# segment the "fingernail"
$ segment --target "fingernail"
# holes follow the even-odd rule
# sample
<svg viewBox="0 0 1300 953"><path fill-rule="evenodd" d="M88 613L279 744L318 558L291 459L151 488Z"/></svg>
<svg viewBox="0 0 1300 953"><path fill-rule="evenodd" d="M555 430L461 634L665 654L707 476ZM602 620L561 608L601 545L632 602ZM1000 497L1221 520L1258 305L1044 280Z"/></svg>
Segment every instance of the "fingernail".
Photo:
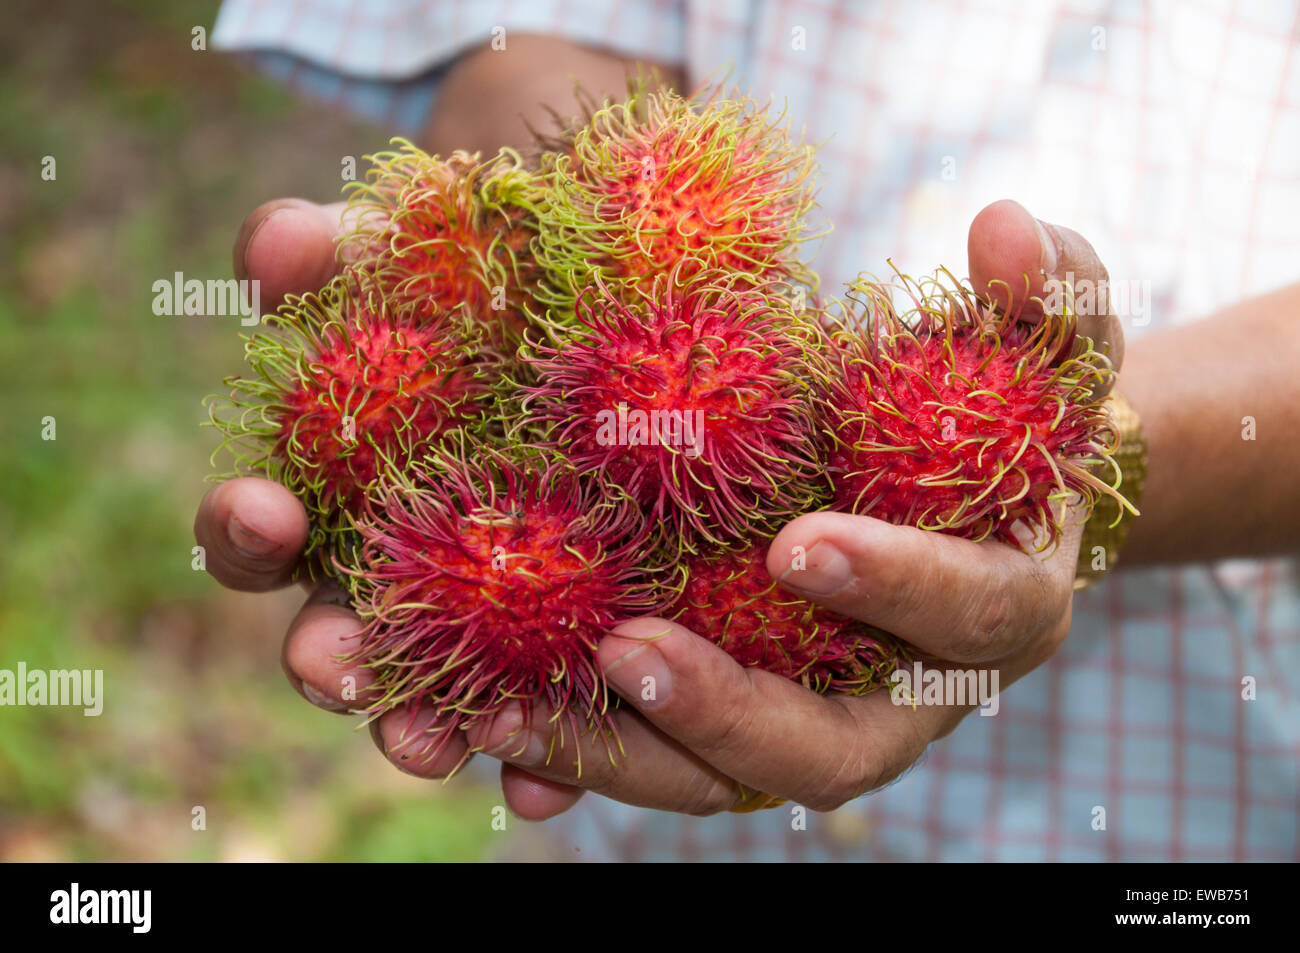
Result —
<svg viewBox="0 0 1300 953"><path fill-rule="evenodd" d="M834 545L826 541L818 541L805 554L803 568L793 567L779 577L778 582L785 587L822 597L833 596L849 585L854 580L850 562Z"/></svg>
<svg viewBox="0 0 1300 953"><path fill-rule="evenodd" d="M427 779L424 775L415 770L416 765L428 767L434 763L437 747L435 738L431 735L405 738L391 748L385 749L384 754L388 761L401 772L418 778Z"/></svg>
<svg viewBox="0 0 1300 953"><path fill-rule="evenodd" d="M241 554L247 557L257 559L268 555L280 547L277 544L252 531L233 514L229 519L227 530L230 541L234 548Z"/></svg>
<svg viewBox="0 0 1300 953"><path fill-rule="evenodd" d="M301 684L302 693L307 700L316 707L333 712L341 712L349 710L346 705L332 698L304 680Z"/></svg>
<svg viewBox="0 0 1300 953"><path fill-rule="evenodd" d="M1040 264L1044 274L1050 276L1055 274L1058 262L1056 244L1053 238L1040 220L1034 219L1035 227L1037 231L1041 247Z"/></svg>
<svg viewBox="0 0 1300 953"><path fill-rule="evenodd" d="M499 744L484 751L488 756L523 766L534 766L542 764L546 758L546 745L536 733L529 732L515 732Z"/></svg>
<svg viewBox="0 0 1300 953"><path fill-rule="evenodd" d="M386 752L385 755L390 764L403 774L423 779L424 778L411 768L407 766L404 762L409 756L403 755L395 759Z"/></svg>
<svg viewBox="0 0 1300 953"><path fill-rule="evenodd" d="M238 278L247 278L249 273L248 260L248 254L255 241L256 237L271 219L280 214L291 209L287 207L281 207L273 210L269 213L257 224L249 235L244 245L240 262L242 269L242 274L237 275Z"/></svg>
<svg viewBox="0 0 1300 953"><path fill-rule="evenodd" d="M620 694L639 708L654 708L665 704L672 691L672 675L661 653L651 645L645 644L630 649L627 653L607 664L604 669L606 677Z"/></svg>
<svg viewBox="0 0 1300 953"><path fill-rule="evenodd" d="M416 702L408 702L394 709L402 714L395 717L391 711L371 724L381 726L374 733L378 738L380 749L388 761L404 773L427 780L431 772L438 767L439 760L446 752L449 739L437 723L439 711Z"/></svg>
<svg viewBox="0 0 1300 953"><path fill-rule="evenodd" d="M512 739L493 755L519 765L532 766L540 765L546 760L547 750L545 742L535 733L528 732L526 739L518 737Z"/></svg>
<svg viewBox="0 0 1300 953"><path fill-rule="evenodd" d="M500 712L488 723L477 724L467 730L467 742L472 750L480 750L483 754L518 765L533 766L545 763L548 748L542 738L532 730L525 729L522 709L513 702Z"/></svg>

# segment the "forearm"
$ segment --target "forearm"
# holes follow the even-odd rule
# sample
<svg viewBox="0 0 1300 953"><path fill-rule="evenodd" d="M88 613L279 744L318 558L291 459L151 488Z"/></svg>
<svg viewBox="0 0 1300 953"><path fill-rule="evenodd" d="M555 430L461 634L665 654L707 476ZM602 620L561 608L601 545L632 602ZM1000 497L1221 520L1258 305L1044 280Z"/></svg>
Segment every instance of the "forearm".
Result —
<svg viewBox="0 0 1300 953"><path fill-rule="evenodd" d="M1141 416L1149 444L1148 483L1121 559L1124 566L1300 552L1300 283L1233 306L1204 321L1139 338L1131 343L1118 386Z"/></svg>
<svg viewBox="0 0 1300 953"><path fill-rule="evenodd" d="M626 87L626 79L643 67L655 67L666 84L680 86L680 76L674 68L661 64L644 64L608 52L549 36L511 35L504 51L485 46L463 55L445 77L433 114L422 138L422 146L433 152L445 154L458 148L490 155L504 145L524 150L532 140L530 128L545 132L553 129L552 111L562 117L578 116L579 104L575 94L575 81L597 99L606 95L618 96Z"/></svg>

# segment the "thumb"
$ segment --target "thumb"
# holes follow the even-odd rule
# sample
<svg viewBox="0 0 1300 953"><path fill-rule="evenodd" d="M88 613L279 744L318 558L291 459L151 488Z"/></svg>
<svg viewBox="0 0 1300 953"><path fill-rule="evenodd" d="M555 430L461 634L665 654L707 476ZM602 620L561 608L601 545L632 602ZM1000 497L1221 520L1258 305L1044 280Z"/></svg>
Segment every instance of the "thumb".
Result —
<svg viewBox="0 0 1300 953"><path fill-rule="evenodd" d="M323 287L339 271L339 256L336 247L338 237L348 230L347 218L354 217L343 202L321 205L297 198L284 198L264 203L252 212L241 225L233 250L234 273L237 279L255 279L261 282L263 311L273 312L287 295L311 292Z"/></svg>
<svg viewBox="0 0 1300 953"><path fill-rule="evenodd" d="M785 526L773 541L767 556L767 569L784 588L836 612L875 625L936 656L953 662L981 662L1006 657L1032 640L1069 610L1081 520L1071 517L1059 547L1032 555L999 541L974 542L954 536L845 513L819 512L803 515Z"/></svg>
<svg viewBox="0 0 1300 953"><path fill-rule="evenodd" d="M1097 349L1106 352L1115 370L1120 370L1124 354L1123 333L1108 292L1109 276L1092 245L1075 231L1035 219L1022 205L1010 200L1002 200L985 207L973 220L968 237L969 272L974 289L1007 311L1023 305L1025 316L1041 316L1041 306L1028 298L1049 294L1048 280L1071 281L1077 290L1086 286L1094 292L1085 313L1078 311L1078 333L1091 339Z"/></svg>

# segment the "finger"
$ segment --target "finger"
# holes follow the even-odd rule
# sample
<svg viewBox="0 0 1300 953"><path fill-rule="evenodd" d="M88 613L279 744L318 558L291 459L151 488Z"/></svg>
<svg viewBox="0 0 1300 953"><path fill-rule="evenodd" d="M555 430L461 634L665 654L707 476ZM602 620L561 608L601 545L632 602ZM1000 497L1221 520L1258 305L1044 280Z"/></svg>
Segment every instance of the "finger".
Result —
<svg viewBox="0 0 1300 953"><path fill-rule="evenodd" d="M246 477L229 480L209 490L200 503L194 526L195 540L204 548L206 567L211 575L228 588L245 591L266 591L284 586L291 582L298 559L307 539L309 528L306 512L300 501L285 487L263 479Z"/></svg>
<svg viewBox="0 0 1300 953"><path fill-rule="evenodd" d="M785 588L844 615L869 622L936 656L956 662L979 662L1004 657L1026 644L1068 612L1077 547L1078 521L1072 517L1070 533L1053 552L1035 557L999 541L974 542L942 533L886 523L872 517L819 511L801 516L785 526L768 549L767 569Z"/></svg>
<svg viewBox="0 0 1300 953"><path fill-rule="evenodd" d="M352 659L360 645L362 621L350 607L346 593L331 582L319 585L291 624L282 649L282 666L292 685L307 701L329 712L346 713L359 711L380 700L382 693L376 686L372 669ZM460 733L440 728L434 707L417 704L403 705L383 713L370 722L371 739L392 764L408 774L428 779L445 777L468 759L467 747Z"/></svg>
<svg viewBox="0 0 1300 953"><path fill-rule="evenodd" d="M561 814L576 804L584 792L582 788L540 777L508 763L503 763L501 769L501 784L507 807L517 816L527 821L542 821Z"/></svg>
<svg viewBox="0 0 1300 953"><path fill-rule="evenodd" d="M370 723L371 739L392 765L405 773L429 780L446 778L466 764L471 756L463 733L450 727L440 719L434 707L418 703L407 703L391 709Z"/></svg>
<svg viewBox="0 0 1300 953"><path fill-rule="evenodd" d="M351 659L359 646L362 622L348 606L346 594L333 583L319 585L291 625L282 650L282 665L291 683L303 697L324 710L341 713L360 710L380 698L371 669ZM444 778L468 759L467 747L459 732L445 734L438 726L434 708L417 704L400 706L370 721L371 736L382 753L396 767L409 774L428 779Z"/></svg>
<svg viewBox="0 0 1300 953"><path fill-rule="evenodd" d="M1027 298L1045 298L1050 291L1049 280L1071 281L1077 292L1087 287L1093 290L1091 298L1077 296L1078 333L1091 339L1097 348L1106 352L1116 370L1120 369L1124 353L1123 333L1108 293L1109 275L1091 244L1074 230L1036 220L1025 208L1012 200L1002 200L985 207L972 222L968 238L969 269L974 289L1004 308L1024 307L1024 315L1042 315L1041 305Z"/></svg>
<svg viewBox="0 0 1300 953"><path fill-rule="evenodd" d="M671 739L654 729L634 712L625 710L614 712L617 742L573 725L566 717L549 722L546 712L535 711L527 726L519 703L511 703L492 719L467 731L470 748L523 769L536 777L594 792L636 806L697 815L712 814L732 806L741 796L734 782Z"/></svg>
<svg viewBox="0 0 1300 953"><path fill-rule="evenodd" d="M858 699L841 696L822 697L789 680L757 668L744 668L711 643L676 624L658 619L642 619L620 625L597 649L612 686L653 725L721 772L752 790L789 798L816 810L829 810L892 779L921 754L928 742L964 711L942 708L892 709L887 691ZM658 686L654 699L646 699L640 688L648 677Z"/></svg>
<svg viewBox="0 0 1300 953"><path fill-rule="evenodd" d="M356 661L347 661L359 648L362 622L349 606L346 594L331 582L317 587L291 624L282 647L282 666L293 687L309 702L327 711L346 713L357 711L378 700L380 693L373 689L375 678L371 669Z"/></svg>
<svg viewBox="0 0 1300 953"><path fill-rule="evenodd" d="M303 294L320 289L338 272L337 239L349 229L344 221L348 206L344 202L322 205L295 198L283 198L264 203L245 219L240 229L233 248L234 270L237 279L252 279L260 282L260 300L263 312L273 312L288 294Z"/></svg>

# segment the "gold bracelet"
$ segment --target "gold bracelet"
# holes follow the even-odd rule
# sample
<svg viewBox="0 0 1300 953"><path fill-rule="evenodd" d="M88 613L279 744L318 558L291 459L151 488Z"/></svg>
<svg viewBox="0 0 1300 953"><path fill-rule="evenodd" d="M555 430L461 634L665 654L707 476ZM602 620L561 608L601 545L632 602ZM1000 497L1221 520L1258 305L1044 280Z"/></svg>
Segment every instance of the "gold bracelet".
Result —
<svg viewBox="0 0 1300 953"><path fill-rule="evenodd" d="M1083 531L1074 585L1076 591L1086 588L1105 572L1114 568L1134 517L1121 509L1120 505L1112 496L1102 495L1096 503ZM1122 394L1113 392L1108 399L1112 419L1119 441L1113 457L1121 472L1120 490L1134 507L1139 506L1146 479L1148 447L1139 416Z"/></svg>
<svg viewBox="0 0 1300 953"><path fill-rule="evenodd" d="M755 791L749 791L743 786L739 786L741 801L729 808L731 813L750 813L770 808L776 808L788 803L788 799Z"/></svg>

